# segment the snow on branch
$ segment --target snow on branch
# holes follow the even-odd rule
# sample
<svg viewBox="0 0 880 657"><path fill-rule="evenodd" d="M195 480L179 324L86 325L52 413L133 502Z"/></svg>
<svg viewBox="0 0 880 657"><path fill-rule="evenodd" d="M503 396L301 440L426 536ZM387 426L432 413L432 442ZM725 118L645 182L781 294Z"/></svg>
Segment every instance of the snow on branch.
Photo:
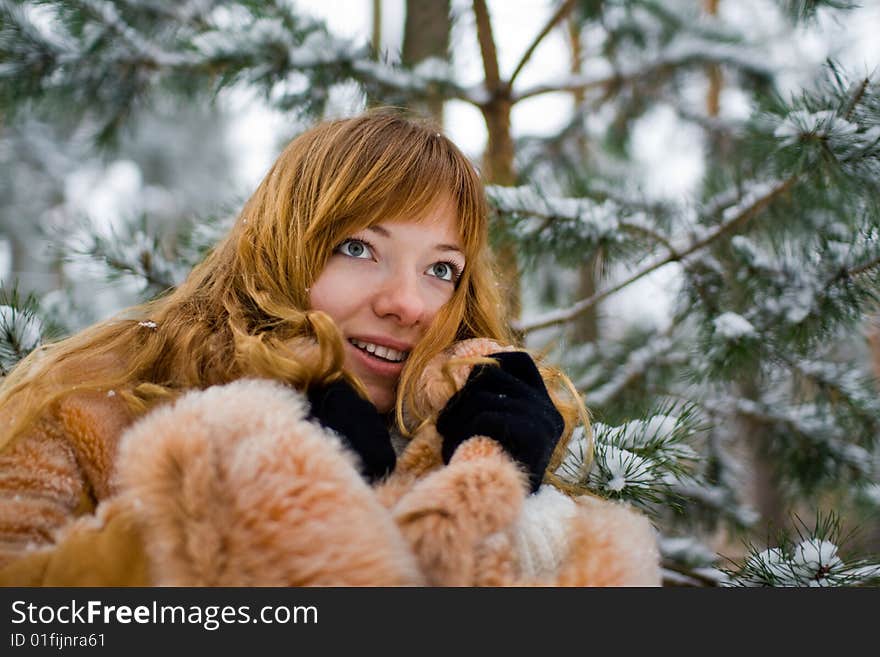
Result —
<svg viewBox="0 0 880 657"><path fill-rule="evenodd" d="M655 365L659 359L668 357L669 353L673 346L673 341L665 335L655 337L645 345L630 352L623 364L619 367L599 386L586 391L585 396L585 401L588 407L603 407L608 405L628 386L645 375L649 368ZM584 388L587 381L579 381L574 384L580 391Z"/></svg>
<svg viewBox="0 0 880 657"><path fill-rule="evenodd" d="M813 140L824 142L830 151L843 161L878 150L880 143L880 126L863 127L841 116L834 110L825 110L811 111L807 109L796 109L781 117L773 131L773 136L778 139L781 147L795 146Z"/></svg>
<svg viewBox="0 0 880 657"><path fill-rule="evenodd" d="M672 262L679 261L696 252L705 248L739 229L778 197L788 191L798 179L793 177L783 181L777 181L754 188L738 203L723 210L723 222L706 230L702 234L692 237L690 241L667 254L648 263L620 282L572 305L568 308L548 312L516 322L514 326L516 330L527 333L550 326L569 322L607 297L628 286L650 273Z"/></svg>
<svg viewBox="0 0 880 657"><path fill-rule="evenodd" d="M777 154L774 158L790 168L796 166L802 170L837 171L858 186L862 180L865 187L875 187L880 173L880 126L877 121L880 110L880 86L875 76L851 80L839 70L835 64L829 62L825 75L819 79L814 88L788 103L781 103L776 109L757 115L752 122L759 135L764 135L774 141Z"/></svg>
<svg viewBox="0 0 880 657"><path fill-rule="evenodd" d="M858 322L877 295L876 277L867 275L880 266L880 259L875 238L871 231L844 236L847 241L835 239L839 226L833 223L817 228L804 243L794 246L783 243L775 245L778 256L743 235L734 236L731 241L732 252L742 267L741 279L750 293L753 301L746 317L761 335L773 336L785 343L795 342L803 346L813 344L838 326ZM794 253L795 248L804 254Z"/></svg>
<svg viewBox="0 0 880 657"><path fill-rule="evenodd" d="M728 397L702 401L700 405L718 412L728 414L732 412L775 428L788 437L802 440L818 449L833 460L835 464L846 467L861 478L872 476L871 467L871 454L865 448L846 440L849 435L824 408L812 403L786 405L778 400L769 400L764 402L734 397Z"/></svg>
<svg viewBox="0 0 880 657"><path fill-rule="evenodd" d="M185 279L189 272L189 264L180 262L178 258L169 258L165 256L158 237L149 234L142 228L134 228L129 235L120 236L115 234L109 237L99 234L92 229L85 229L76 233L67 241L65 257L69 259L82 258L104 264L107 268L107 276L112 279L122 276L132 276L140 280L142 291L151 296L177 286Z"/></svg>
<svg viewBox="0 0 880 657"><path fill-rule="evenodd" d="M100 23L110 29L128 46L131 53L136 55L139 62L143 64L149 64L159 67L175 67L192 63L193 59L188 54L177 52L170 52L151 43L125 22L113 4L105 0L74 0L71 4L79 6Z"/></svg>
<svg viewBox="0 0 880 657"><path fill-rule="evenodd" d="M5 376L18 362L41 344L43 337L44 325L37 313L37 303L35 298L31 296L21 301L16 289L10 291L0 288L0 375Z"/></svg>
<svg viewBox="0 0 880 657"><path fill-rule="evenodd" d="M593 443L582 427L577 428L569 443L567 453L555 474L564 481L575 486L584 486L605 497L624 499L641 505L659 501L662 494L670 492L670 482L688 477L692 465L697 459L697 454L688 443L695 433L702 430L693 406L686 405L674 413L671 406L667 405L644 419L638 419L619 426L611 426L600 423L592 424ZM586 472L591 445L595 445L595 457Z"/></svg>
<svg viewBox="0 0 880 657"><path fill-rule="evenodd" d="M678 38L648 60L628 62L622 65L611 75L582 74L565 76L553 81L531 86L514 93L514 102L541 94L564 91L585 91L598 88L603 89L612 85L632 84L656 75L664 70L687 66L705 66L709 64L725 64L764 78L772 78L776 70L765 51L753 46L709 41L692 36Z"/></svg>
<svg viewBox="0 0 880 657"><path fill-rule="evenodd" d="M315 110L327 97L321 90L347 79L361 84L368 92L394 99L397 104L438 94L478 103L486 95L481 88L465 89L456 84L452 70L439 60L424 61L412 70L373 60L369 46L331 34L321 22L295 13L279 2L255 6L218 7L208 14L195 8L182 15L169 11L150 13L150 35L125 20L116 4L103 0L77 0L69 4L46 2L47 11L54 11L53 20L42 22L39 29L9 0L0 0L3 35L0 41L0 78L15 78L17 92L9 95L9 103L20 105L51 90L60 102L87 97L107 98L105 105L89 110L109 115L101 138L112 135L137 98L155 88L165 79L186 80L190 89L207 82L216 91L243 79L257 85L284 110L297 107ZM86 24L86 29L68 29L68 24ZM132 7L132 11L150 11L144 7Z"/></svg>
<svg viewBox="0 0 880 657"><path fill-rule="evenodd" d="M733 563L733 568L721 570L728 576L725 586L819 587L870 585L876 583L880 577L880 565L865 559L855 559L847 563L841 555L841 547L847 539L841 536L840 521L835 515L818 516L814 528L808 529L800 520L796 538L780 537L779 546L761 550L749 544L749 554L741 564Z"/></svg>
<svg viewBox="0 0 880 657"><path fill-rule="evenodd" d="M688 481L674 481L669 484L671 492L678 497L694 502L705 508L718 512L720 515L732 518L734 522L743 527L749 527L753 525L759 520L760 516L754 509L737 503L730 490L721 486L711 485L704 482Z"/></svg>
<svg viewBox="0 0 880 657"><path fill-rule="evenodd" d="M491 203L499 213L525 219L517 224L519 237L526 239L550 225L554 220L567 220L577 222L584 234L598 241L616 234L619 230L621 209L616 203L608 202L597 203L591 199L555 197L543 194L537 189L531 186L511 187L492 185L487 187L487 194Z"/></svg>

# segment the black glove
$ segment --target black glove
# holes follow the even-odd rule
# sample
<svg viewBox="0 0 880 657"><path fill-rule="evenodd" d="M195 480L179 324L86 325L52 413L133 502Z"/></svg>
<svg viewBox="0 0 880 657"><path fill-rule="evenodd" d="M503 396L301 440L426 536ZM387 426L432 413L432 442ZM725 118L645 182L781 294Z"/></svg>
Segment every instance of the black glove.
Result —
<svg viewBox="0 0 880 657"><path fill-rule="evenodd" d="M437 430L443 436L442 457L447 464L460 443L475 435L483 435L497 440L513 458L527 469L532 493L536 491L540 485L554 449L564 429L564 421L552 402L537 368L530 356L523 352L503 352L490 355L501 365L478 365L473 368L464 386L454 394L438 417Z"/></svg>
<svg viewBox="0 0 880 657"><path fill-rule="evenodd" d="M396 458L385 421L373 404L359 396L352 386L342 378L328 385L311 388L307 393L311 408L310 418L316 419L320 424L338 433L347 445L359 455L363 466L362 470L366 479L371 482L379 479L392 471L396 462Z"/></svg>

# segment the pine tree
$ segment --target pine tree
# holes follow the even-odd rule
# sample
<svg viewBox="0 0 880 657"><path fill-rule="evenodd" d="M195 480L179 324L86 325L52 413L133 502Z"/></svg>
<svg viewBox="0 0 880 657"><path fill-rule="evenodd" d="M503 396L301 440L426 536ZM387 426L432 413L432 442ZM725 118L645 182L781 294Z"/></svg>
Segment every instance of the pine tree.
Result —
<svg viewBox="0 0 880 657"><path fill-rule="evenodd" d="M457 81L455 63L428 58L411 67L391 63L378 47L334 36L323 24L284 2L147 2L91 0L31 2L0 0L0 113L9 131L35 106L52 125L89 125L94 142L112 146L139 107L162 97L205 103L233 87L257 91L268 104L297 118L323 116L336 86L356 84L366 103L431 106L453 99L474 105L485 118L489 142L482 163L493 211L493 241L502 261L514 326L529 344L569 371L594 416L593 431L577 431L557 476L568 484L641 505L660 527L668 584L855 585L876 582L880 571L870 559L846 555L842 541L880 502L878 445L880 404L860 326L876 307L880 266L878 199L880 180L880 85L875 77L852 74L829 60L820 70L806 70L802 89L789 90L776 52L794 32L854 8L845 0L751 0L751 9L773 18L775 34L750 33L726 18L724 0L566 0L557 3L510 73L501 70L489 4L476 0L469 7L486 77L475 87ZM144 297L175 283L223 230L224 217L190 222L176 231L184 237L170 244L151 234L148 221L122 240L96 237L79 250L142 280ZM701 136L706 171L687 199L652 195L633 160L632 143L638 121L660 107ZM668 323L659 327L602 315L602 303L659 271L672 269L677 289ZM559 92L573 95L571 116L557 135L514 139L511 110L528 99ZM570 74L528 85L522 75L545 38L564 30L574 56ZM748 99L749 117L725 114L723 91ZM14 303L4 303L4 322L19 327ZM592 314L594 330L574 330L579 318ZM791 525L789 518L813 515L817 521ZM36 342L19 340L9 358ZM583 466L595 442L595 457L589 470ZM716 550L735 551L726 563Z"/></svg>

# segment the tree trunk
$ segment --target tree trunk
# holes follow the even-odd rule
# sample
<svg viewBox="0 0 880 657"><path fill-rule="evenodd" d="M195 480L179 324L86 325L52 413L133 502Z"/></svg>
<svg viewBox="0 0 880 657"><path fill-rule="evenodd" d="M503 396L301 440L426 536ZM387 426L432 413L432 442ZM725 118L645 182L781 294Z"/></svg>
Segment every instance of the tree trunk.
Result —
<svg viewBox="0 0 880 657"><path fill-rule="evenodd" d="M867 332L866 336L871 356L871 364L874 375L876 388L880 393L880 312L876 312L867 319Z"/></svg>
<svg viewBox="0 0 880 657"><path fill-rule="evenodd" d="M707 115L712 118L718 117L720 110L720 95L724 84L722 71L720 65L716 64L709 64L706 71L708 79L708 87L706 99L706 107ZM704 0L704 6L705 12L711 16L717 16L719 3L719 0Z"/></svg>
<svg viewBox="0 0 880 657"><path fill-rule="evenodd" d="M707 94L707 114L711 117L717 117L720 109L720 95L723 85L723 79L722 72L719 65L715 64L708 65L707 73L709 80L709 88ZM712 16L717 16L718 10L719 0L705 0L704 4L705 12Z"/></svg>
<svg viewBox="0 0 880 657"><path fill-rule="evenodd" d="M776 473L766 452L767 441L771 440L771 434L763 424L753 420L741 419L739 428L741 436L749 450L752 467L752 493L750 501L759 513L764 527L755 528L761 532L761 537L773 536L779 532L789 532L790 523L785 501L779 487ZM720 111L720 95L723 88L723 75L719 66L714 64L708 67L707 72L709 84L706 99L706 111L708 116L714 118L718 116ZM704 11L713 17L718 14L719 0L704 0ZM757 383L751 382L743 386L746 398L757 398ZM725 149L725 144L716 139L712 140L714 149L721 155Z"/></svg>
<svg viewBox="0 0 880 657"><path fill-rule="evenodd" d="M450 0L407 0L402 53L402 62L408 66L414 66L427 58L434 57L447 61L451 26L450 11ZM422 103L414 104L412 108L433 118L439 125L443 126L443 100L439 95Z"/></svg>
<svg viewBox="0 0 880 657"><path fill-rule="evenodd" d="M485 85L491 99L481 107L488 134L488 141L483 160L484 177L489 183L507 186L517 184L514 163L514 144L511 132L510 118L512 103L510 87L500 77L494 38L492 32L491 22L485 0L474 0L473 4L478 37L485 74ZM520 290L520 279L516 247L511 244L501 245L497 253L499 282L503 295L508 320L518 319L521 311Z"/></svg>
<svg viewBox="0 0 880 657"><path fill-rule="evenodd" d="M577 318L572 325L572 338L577 343L588 343L595 342L598 337L598 306L594 306ZM595 253L579 266L578 279L577 299L591 298L597 291L596 277L598 253ZM582 74L582 54L579 23L574 16L570 16L567 21L569 42L571 49L571 73L576 76ZM577 89L572 93L576 112L583 108L585 101L585 90ZM578 150L586 160L587 154L587 143L582 132L578 132L577 144Z"/></svg>
<svg viewBox="0 0 880 657"><path fill-rule="evenodd" d="M753 528L756 536L762 539L771 538L772 541L779 533L789 534L791 529L788 509L779 489L776 472L766 451L766 441L770 439L769 433L761 423L743 418L739 424L741 432L748 444L752 464L751 477L751 497L750 502L760 516L759 525Z"/></svg>
<svg viewBox="0 0 880 657"><path fill-rule="evenodd" d="M378 60L381 53L382 31L382 0L372 0L372 32L371 41L373 57Z"/></svg>

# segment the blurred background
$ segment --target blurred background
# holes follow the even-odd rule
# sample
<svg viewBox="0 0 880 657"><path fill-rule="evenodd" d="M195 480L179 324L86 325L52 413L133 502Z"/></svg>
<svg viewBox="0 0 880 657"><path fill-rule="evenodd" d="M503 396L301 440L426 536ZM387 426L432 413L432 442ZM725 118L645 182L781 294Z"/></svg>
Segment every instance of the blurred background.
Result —
<svg viewBox="0 0 880 657"><path fill-rule="evenodd" d="M0 0L0 366L4 373L42 341L56 339L174 287L222 235L287 141L315 121L389 104L434 119L482 171L492 208L492 236L512 324L527 345L566 369L593 415L594 460L588 469L591 430L577 431L558 476L588 491L641 506L661 532L667 585L863 585L877 582L880 539L878 467L880 336L877 317L880 160L880 0L810 0L96 0L48 1Z"/></svg>

